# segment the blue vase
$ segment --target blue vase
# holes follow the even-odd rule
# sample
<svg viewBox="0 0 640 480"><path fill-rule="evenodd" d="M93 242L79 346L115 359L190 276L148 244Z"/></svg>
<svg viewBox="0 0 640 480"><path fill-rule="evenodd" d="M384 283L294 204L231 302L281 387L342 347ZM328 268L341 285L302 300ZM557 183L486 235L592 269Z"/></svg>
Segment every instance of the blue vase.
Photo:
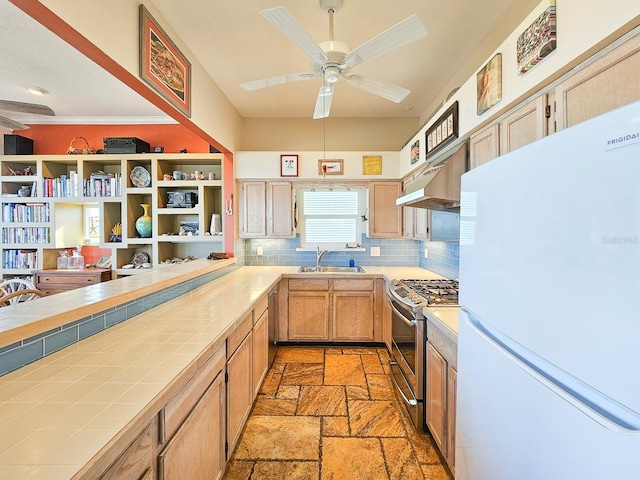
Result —
<svg viewBox="0 0 640 480"><path fill-rule="evenodd" d="M145 238L150 238L152 235L152 219L149 213L150 204L140 204L144 211L143 215L138 218L135 223L135 227L140 237Z"/></svg>

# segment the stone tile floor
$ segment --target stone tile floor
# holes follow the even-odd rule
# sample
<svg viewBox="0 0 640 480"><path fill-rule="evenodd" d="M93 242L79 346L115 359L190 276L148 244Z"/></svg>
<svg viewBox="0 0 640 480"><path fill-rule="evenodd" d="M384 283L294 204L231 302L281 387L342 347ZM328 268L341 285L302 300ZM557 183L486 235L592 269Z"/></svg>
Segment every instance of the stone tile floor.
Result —
<svg viewBox="0 0 640 480"><path fill-rule="evenodd" d="M395 393L388 371L389 355L384 347L363 347L283 346L279 349L273 365L267 374L241 437L227 467L224 480L272 479L285 480L367 480L415 480L452 480L450 473L443 465L432 438L427 434L416 432Z"/></svg>

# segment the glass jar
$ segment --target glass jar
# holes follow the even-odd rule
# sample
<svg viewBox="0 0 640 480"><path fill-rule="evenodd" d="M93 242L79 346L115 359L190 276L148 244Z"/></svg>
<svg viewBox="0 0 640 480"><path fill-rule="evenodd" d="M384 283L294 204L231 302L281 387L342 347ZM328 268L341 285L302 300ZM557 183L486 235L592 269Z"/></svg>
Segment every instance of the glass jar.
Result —
<svg viewBox="0 0 640 480"><path fill-rule="evenodd" d="M71 257L68 257L69 264L68 268L73 269L83 269L84 267L84 258L78 251L74 251Z"/></svg>
<svg viewBox="0 0 640 480"><path fill-rule="evenodd" d="M59 252L59 256L57 259L57 269L65 269L69 268L69 258L67 250L63 250Z"/></svg>

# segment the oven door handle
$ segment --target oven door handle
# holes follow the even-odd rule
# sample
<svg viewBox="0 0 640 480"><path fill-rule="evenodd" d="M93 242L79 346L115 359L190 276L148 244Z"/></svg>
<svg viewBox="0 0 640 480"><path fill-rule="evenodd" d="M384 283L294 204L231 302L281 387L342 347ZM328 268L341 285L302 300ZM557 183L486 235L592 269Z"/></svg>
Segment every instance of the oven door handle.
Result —
<svg viewBox="0 0 640 480"><path fill-rule="evenodd" d="M414 328L417 322L415 319L409 319L401 312L395 307L392 300L388 296L388 300L391 308L396 315L405 323L409 326Z"/></svg>
<svg viewBox="0 0 640 480"><path fill-rule="evenodd" d="M391 378L395 386L397 391L408 405L413 406L417 405L418 401L414 398L410 399L407 398L402 389L398 384L395 375L391 374ZM410 391L411 389L408 381L404 373L395 361L391 361L389 364L391 369L396 366L398 372L399 372Z"/></svg>

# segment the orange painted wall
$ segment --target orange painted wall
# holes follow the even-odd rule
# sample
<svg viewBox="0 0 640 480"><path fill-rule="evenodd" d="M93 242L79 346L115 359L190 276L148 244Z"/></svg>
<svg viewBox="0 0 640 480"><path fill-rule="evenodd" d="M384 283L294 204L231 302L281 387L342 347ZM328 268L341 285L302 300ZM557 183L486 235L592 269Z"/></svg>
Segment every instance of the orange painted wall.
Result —
<svg viewBox="0 0 640 480"><path fill-rule="evenodd" d="M81 136L87 139L91 147L95 150L104 148L103 137L136 137L150 144L152 150L155 146L163 146L165 153L176 153L185 148L190 153L209 153L209 144L205 141L180 124L170 124L168 125L31 125L31 128L16 133L20 135L34 140L34 154L42 155L51 154L66 154L71 141L75 136ZM78 148L84 148L84 142L77 140L73 145Z"/></svg>

